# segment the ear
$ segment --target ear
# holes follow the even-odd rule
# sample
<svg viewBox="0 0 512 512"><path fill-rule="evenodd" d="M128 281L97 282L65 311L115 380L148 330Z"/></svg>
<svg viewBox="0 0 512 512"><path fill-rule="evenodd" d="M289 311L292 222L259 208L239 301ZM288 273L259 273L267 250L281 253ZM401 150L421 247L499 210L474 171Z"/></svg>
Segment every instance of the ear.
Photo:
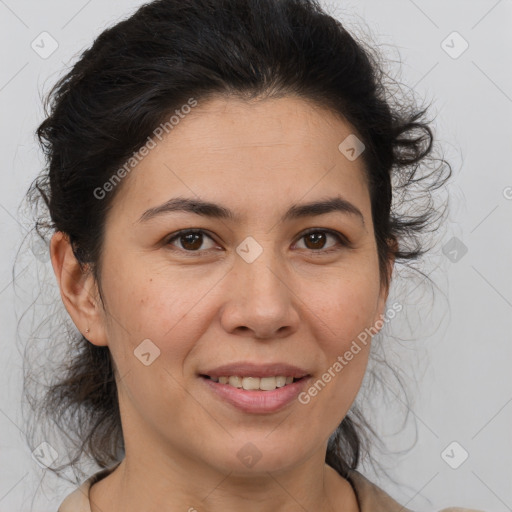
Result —
<svg viewBox="0 0 512 512"><path fill-rule="evenodd" d="M389 283L387 287L382 286L381 289L379 298L377 311L377 315L374 320L374 325L376 324L380 326L378 330L380 331L383 325L382 318L384 317L386 302L388 297L393 271L395 259L395 254L398 250L398 243L395 237L393 237L387 241L390 248L390 252L387 263L386 269Z"/></svg>
<svg viewBox="0 0 512 512"><path fill-rule="evenodd" d="M104 320L103 309L96 282L92 273L88 267L82 269L74 254L68 237L65 233L58 231L52 237L50 244L50 253L53 269L57 279L60 290L62 300L67 311L78 330L93 344L99 346L108 346Z"/></svg>

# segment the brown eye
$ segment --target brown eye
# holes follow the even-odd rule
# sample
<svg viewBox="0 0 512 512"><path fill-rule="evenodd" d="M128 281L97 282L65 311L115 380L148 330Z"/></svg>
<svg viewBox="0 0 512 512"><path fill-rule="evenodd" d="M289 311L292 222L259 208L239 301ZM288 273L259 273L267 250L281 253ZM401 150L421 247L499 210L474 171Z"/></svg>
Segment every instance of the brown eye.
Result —
<svg viewBox="0 0 512 512"><path fill-rule="evenodd" d="M327 248L324 247L329 237L336 239L339 243L339 245L344 246L348 245L347 240L340 234L334 231L328 230L312 230L302 235L301 240L304 239L306 248L315 252L330 252L337 249L335 244Z"/></svg>
<svg viewBox="0 0 512 512"><path fill-rule="evenodd" d="M183 230L176 233L166 241L165 245L176 247L177 250L191 255L195 253L200 254L206 252L215 245L214 240L203 230L196 229L192 230ZM314 253L323 254L338 250L341 247L349 247L350 243L347 238L335 231L322 229L314 229L303 234L300 240L304 239L305 246L304 248ZM206 239L213 243L213 246L207 247L202 247ZM337 244L332 244L326 247L329 237L339 243Z"/></svg>
<svg viewBox="0 0 512 512"><path fill-rule="evenodd" d="M168 245L174 245L173 243L175 240L180 242L181 249L188 252L199 252L204 242L205 237L213 241L204 231L200 230L188 230L179 232L171 238L165 243ZM204 250L209 248L203 249Z"/></svg>
<svg viewBox="0 0 512 512"><path fill-rule="evenodd" d="M323 232L316 232L305 235L305 243L308 248L313 249L322 249L326 241L326 234Z"/></svg>

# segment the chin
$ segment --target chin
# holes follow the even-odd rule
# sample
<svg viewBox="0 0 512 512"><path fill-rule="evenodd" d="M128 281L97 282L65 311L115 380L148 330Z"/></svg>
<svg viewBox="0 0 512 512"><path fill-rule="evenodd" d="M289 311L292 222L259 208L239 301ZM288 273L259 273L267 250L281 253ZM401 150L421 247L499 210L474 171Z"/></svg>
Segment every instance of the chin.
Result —
<svg viewBox="0 0 512 512"><path fill-rule="evenodd" d="M284 439L277 446L275 440L271 443L262 436L260 440L249 441L246 436L243 441L235 441L223 451L215 461L213 465L217 467L223 472L238 476L245 476L254 475L259 473L263 474L285 471L302 463L308 456L297 451L297 446L302 446L302 440ZM226 457L231 451L233 456ZM222 461L220 467L218 461Z"/></svg>

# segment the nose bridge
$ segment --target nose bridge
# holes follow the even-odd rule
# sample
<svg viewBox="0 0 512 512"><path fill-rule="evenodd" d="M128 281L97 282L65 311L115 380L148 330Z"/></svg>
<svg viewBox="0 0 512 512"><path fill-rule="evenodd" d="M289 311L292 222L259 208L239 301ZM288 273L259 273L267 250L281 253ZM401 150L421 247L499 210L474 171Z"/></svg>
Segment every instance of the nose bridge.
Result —
<svg viewBox="0 0 512 512"><path fill-rule="evenodd" d="M279 258L270 239L266 241L258 241L251 237L247 237L237 248L238 259L235 262L235 272L237 276L237 281L245 290L244 296L253 301L259 297L264 300L273 300L277 298L283 298L283 283L278 277L282 270L283 265L280 264Z"/></svg>
<svg viewBox="0 0 512 512"><path fill-rule="evenodd" d="M296 323L298 316L293 307L292 293L283 276L286 272L284 264L282 265L271 241L258 243L253 237L249 237L237 247L237 257L234 264L232 278L234 282L233 291L230 295L232 299L224 312L225 329L232 330L239 328L250 329L256 337L271 337Z"/></svg>

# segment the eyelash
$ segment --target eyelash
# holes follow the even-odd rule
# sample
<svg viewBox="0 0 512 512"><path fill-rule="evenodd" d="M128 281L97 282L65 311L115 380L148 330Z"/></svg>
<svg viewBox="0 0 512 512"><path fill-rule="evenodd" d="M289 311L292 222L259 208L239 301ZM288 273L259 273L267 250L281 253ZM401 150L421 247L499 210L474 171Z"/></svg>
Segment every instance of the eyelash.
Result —
<svg viewBox="0 0 512 512"><path fill-rule="evenodd" d="M350 240L339 232L328 229L312 228L301 234L298 240L299 241L303 238L313 233L325 233L333 236L338 239L339 244L343 247L351 248L352 246ZM205 230L197 229L187 229L176 232L164 242L166 246L171 246L173 241L182 237L188 234L201 234L205 235L213 241L213 239ZM328 249L321 249L317 250L311 249L309 250L312 254L320 256L340 250L340 246L335 246ZM195 256L199 255L201 256L210 251L208 250L198 250L194 251L177 248L172 249L190 256Z"/></svg>

